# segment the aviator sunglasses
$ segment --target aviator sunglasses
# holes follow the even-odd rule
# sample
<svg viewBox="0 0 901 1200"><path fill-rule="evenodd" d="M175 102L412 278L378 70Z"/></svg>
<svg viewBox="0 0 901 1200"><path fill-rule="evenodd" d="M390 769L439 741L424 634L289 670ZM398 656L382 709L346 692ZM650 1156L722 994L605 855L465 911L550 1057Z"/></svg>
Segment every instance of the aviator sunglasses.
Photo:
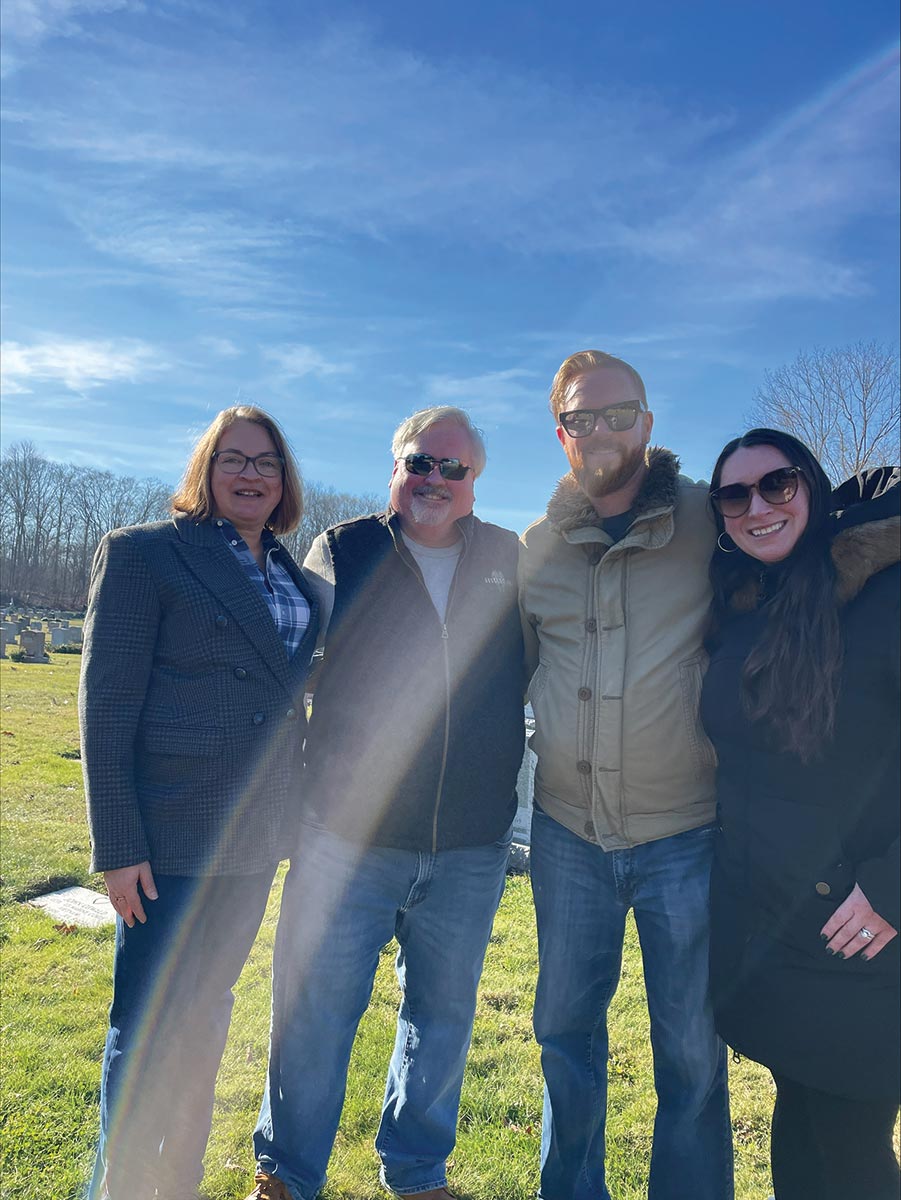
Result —
<svg viewBox="0 0 901 1200"><path fill-rule="evenodd" d="M443 480L459 481L464 479L467 472L473 470L472 466L464 465L458 458L443 458L439 460L428 454L422 453L416 453L404 457L403 461L408 472L421 477L428 477L437 466Z"/></svg>
<svg viewBox="0 0 901 1200"><path fill-rule="evenodd" d="M577 409L567 412L562 412L557 416L560 425L570 437L577 438L588 436L594 432L598 419L602 419L611 432L628 431L634 427L638 414L642 409L639 402L630 400L600 409Z"/></svg>
<svg viewBox="0 0 901 1200"><path fill-rule="evenodd" d="M796 466L776 468L765 474L754 484L737 483L723 486L711 492L709 498L715 509L725 518L736 518L745 514L750 508L752 495L755 490L767 504L780 505L789 503L797 493L800 479L803 475L802 469Z"/></svg>

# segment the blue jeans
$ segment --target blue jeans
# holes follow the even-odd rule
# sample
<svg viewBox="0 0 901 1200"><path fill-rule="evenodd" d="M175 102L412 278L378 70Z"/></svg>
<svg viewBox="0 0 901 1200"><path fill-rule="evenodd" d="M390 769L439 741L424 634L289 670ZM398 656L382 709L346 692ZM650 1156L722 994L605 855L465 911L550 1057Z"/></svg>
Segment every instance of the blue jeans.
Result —
<svg viewBox="0 0 901 1200"><path fill-rule="evenodd" d="M493 845L428 853L357 845L321 829L305 826L285 885L274 956L273 1016L268 1077L253 1147L260 1168L284 1181L295 1200L313 1200L323 1184L343 1105L349 1059L358 1024L369 1003L380 952L395 935L400 946L395 964L402 999L376 1143L384 1186L403 1195L446 1185L446 1159L454 1147L460 1093L475 1011L477 988L494 916L503 891L510 836Z"/></svg>
<svg viewBox="0 0 901 1200"><path fill-rule="evenodd" d="M708 898L714 827L706 826L629 849L608 852L580 838L536 807L531 825L531 873L539 936L539 977L533 1017L545 1082L541 1156L541 1200L610 1200L604 1167L608 1045L607 1010L619 983L626 914L632 908L639 934L650 1019L657 1105L648 1197L652 1200L730 1200L734 1190L725 1047L715 1033L708 991Z"/></svg>
<svg viewBox="0 0 901 1200"><path fill-rule="evenodd" d="M195 1193L203 1174L203 1158L211 1125L215 1080L227 1036L233 1002L232 988L243 967L263 917L275 869L247 876L189 877L155 875L159 899L143 901L148 921L129 928L117 918L114 964L114 991L102 1068L100 1102L100 1141L89 1195L94 1200L108 1196L113 1200L163 1200Z"/></svg>

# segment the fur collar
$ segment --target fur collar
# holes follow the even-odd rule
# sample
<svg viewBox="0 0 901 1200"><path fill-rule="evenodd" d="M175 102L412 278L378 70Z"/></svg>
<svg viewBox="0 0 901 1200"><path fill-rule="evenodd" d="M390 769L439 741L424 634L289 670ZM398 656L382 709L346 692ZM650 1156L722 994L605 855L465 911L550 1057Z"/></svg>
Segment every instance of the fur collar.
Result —
<svg viewBox="0 0 901 1200"><path fill-rule="evenodd" d="M675 506L678 494L680 460L670 451L662 447L651 447L648 452L648 472L633 507L636 516L663 508L671 509ZM559 480L547 508L547 515L550 526L558 533L564 533L588 526L600 526L602 522L586 494L577 482L573 474L570 472Z"/></svg>
<svg viewBox="0 0 901 1200"><path fill-rule="evenodd" d="M836 597L839 605L845 605L858 595L870 578L901 560L901 517L893 516L886 519L852 526L839 533L832 541L831 553L836 573ZM761 584L759 579L751 579L735 591L731 599L731 607L738 612L754 611L760 603Z"/></svg>

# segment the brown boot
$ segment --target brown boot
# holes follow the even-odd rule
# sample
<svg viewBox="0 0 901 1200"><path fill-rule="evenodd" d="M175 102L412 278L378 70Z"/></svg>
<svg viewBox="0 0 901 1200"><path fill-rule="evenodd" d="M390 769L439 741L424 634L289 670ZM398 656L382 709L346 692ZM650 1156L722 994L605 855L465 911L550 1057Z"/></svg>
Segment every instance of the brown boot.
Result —
<svg viewBox="0 0 901 1200"><path fill-rule="evenodd" d="M245 1200L293 1200L290 1192L285 1183L273 1175L258 1170L255 1176L255 1187Z"/></svg>

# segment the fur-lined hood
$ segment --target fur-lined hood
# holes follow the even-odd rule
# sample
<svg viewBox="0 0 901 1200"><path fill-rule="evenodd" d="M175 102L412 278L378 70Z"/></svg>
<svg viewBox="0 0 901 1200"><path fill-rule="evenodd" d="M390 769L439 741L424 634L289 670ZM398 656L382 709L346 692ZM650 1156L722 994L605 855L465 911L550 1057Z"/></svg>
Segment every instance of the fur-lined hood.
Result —
<svg viewBox="0 0 901 1200"><path fill-rule="evenodd" d="M636 517L658 510L672 510L676 505L680 475L680 460L673 452L656 445L648 450L648 473L633 506ZM562 534L588 526L599 526L601 521L589 498L577 482L572 471L560 479L547 507L548 522L555 531Z"/></svg>
<svg viewBox="0 0 901 1200"><path fill-rule="evenodd" d="M887 568L901 561L901 516L892 516L881 520L853 525L837 534L831 543L831 553L836 573L836 597L840 605L846 605L858 595L870 578ZM744 612L752 611L758 607L762 588L760 580L753 578L733 593L730 604L735 611Z"/></svg>

